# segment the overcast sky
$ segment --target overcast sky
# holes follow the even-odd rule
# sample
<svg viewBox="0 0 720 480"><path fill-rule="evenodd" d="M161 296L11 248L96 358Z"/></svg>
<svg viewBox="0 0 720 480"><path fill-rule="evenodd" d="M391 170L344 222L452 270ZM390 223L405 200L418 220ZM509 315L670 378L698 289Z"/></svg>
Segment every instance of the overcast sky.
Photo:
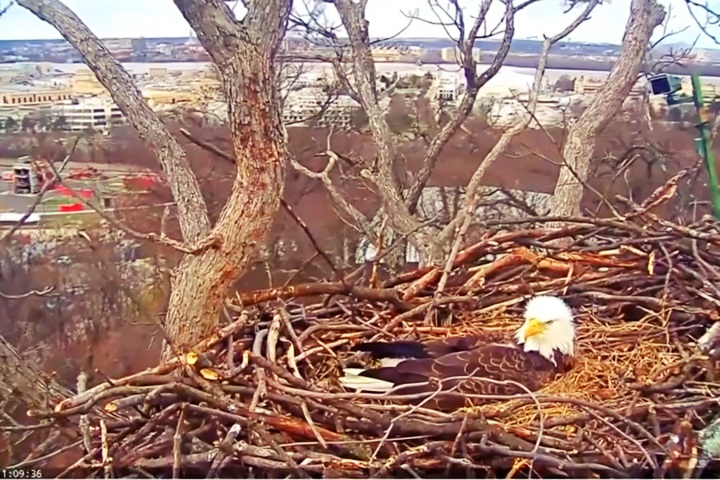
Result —
<svg viewBox="0 0 720 480"><path fill-rule="evenodd" d="M175 37L188 36L190 29L171 0L64 0L88 25L99 37ZM606 0L606 4L597 8L589 21L585 23L571 36L570 40L600 43L620 43L629 11L629 0ZM417 8L422 18L433 18L425 0L369 0L368 15L372 36L390 36L396 34L407 22L407 17L402 14ZM578 7L567 15L562 15L564 0L545 0L525 10L516 21L517 39L555 34L565 26L572 15L576 15L580 11ZM56 31L21 7L13 6L0 20L0 39L39 39L60 38ZM684 0L658 0L663 4L672 6L670 27L676 31L689 26L687 31L673 38L672 42L692 42L699 32L685 6ZM402 33L400 37L444 37L443 28L415 22ZM461 1L471 12L476 10L480 0ZM709 39L701 38L698 47L712 48L715 44ZM710 0L710 4L720 5L720 0ZM493 12L496 19L500 12L499 7Z"/></svg>

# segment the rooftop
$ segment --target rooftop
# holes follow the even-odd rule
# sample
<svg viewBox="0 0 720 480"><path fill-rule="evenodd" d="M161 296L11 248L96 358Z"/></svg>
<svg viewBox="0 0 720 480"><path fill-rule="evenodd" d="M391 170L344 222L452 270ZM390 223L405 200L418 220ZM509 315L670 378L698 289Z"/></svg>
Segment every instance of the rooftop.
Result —
<svg viewBox="0 0 720 480"><path fill-rule="evenodd" d="M113 108L117 108L117 106L110 98L102 97L90 97L88 98L82 98L72 101L56 102L52 107L65 108L103 108L108 107Z"/></svg>
<svg viewBox="0 0 720 480"><path fill-rule="evenodd" d="M63 90L67 90L67 87L63 85L33 85L7 84L0 87L0 94L5 93L37 93L51 91Z"/></svg>

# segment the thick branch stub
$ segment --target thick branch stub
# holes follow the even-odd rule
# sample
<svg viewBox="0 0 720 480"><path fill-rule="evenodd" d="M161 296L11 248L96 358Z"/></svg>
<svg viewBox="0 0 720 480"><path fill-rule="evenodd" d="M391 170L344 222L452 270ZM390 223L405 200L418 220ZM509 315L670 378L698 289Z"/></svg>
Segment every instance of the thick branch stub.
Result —
<svg viewBox="0 0 720 480"><path fill-rule="evenodd" d="M222 248L222 240L216 233L212 233L200 241L193 244L187 245L165 237L161 234L160 239L159 237L160 242L177 250L187 254L196 255L200 254L210 249L215 248L219 249Z"/></svg>

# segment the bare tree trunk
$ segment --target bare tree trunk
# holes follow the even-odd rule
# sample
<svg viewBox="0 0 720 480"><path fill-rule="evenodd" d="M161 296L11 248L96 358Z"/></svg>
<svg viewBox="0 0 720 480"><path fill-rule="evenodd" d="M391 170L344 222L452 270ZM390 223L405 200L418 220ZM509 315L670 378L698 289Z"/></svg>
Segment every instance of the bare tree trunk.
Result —
<svg viewBox="0 0 720 480"><path fill-rule="evenodd" d="M72 44L108 91L130 123L158 156L178 207L179 219L185 243L181 250L187 253L174 273L165 326L173 345L181 353L217 328L228 287L245 269L257 248L264 241L279 206L284 184L285 142L275 86L274 57L286 27L293 0L256 0L248 4L248 10L243 20L237 20L232 10L222 0L175 0L175 4L196 32L200 41L218 67L228 107L237 171L231 194L216 224L211 231L205 203L184 151L159 118L147 104L127 73L101 42L72 11L57 0L17 0L19 4L53 26ZM163 357L167 359L174 351L166 345Z"/></svg>
<svg viewBox="0 0 720 480"><path fill-rule="evenodd" d="M587 180L591 162L594 154L596 137L621 110L623 103L637 80L640 69L644 61L652 34L656 27L662 24L665 16L665 9L655 0L631 0L630 15L624 35L620 56L610 73L607 82L597 93L589 106L570 129L563 151L564 162L561 167L553 198L552 216L577 216L580 212L584 184Z"/></svg>
<svg viewBox="0 0 720 480"><path fill-rule="evenodd" d="M227 6L193 0L175 0L177 5L218 67L229 109L229 118L237 171L231 195L223 209L213 231L223 239L220 249L206 251L202 256L184 258L174 281L168 311L167 326L183 349L191 346L216 328L228 287L248 265L255 251L264 241L280 205L284 184L285 140L277 95L274 56L284 32L291 4L290 0L268 0L257 2L244 20L248 27L241 33L236 23L226 24L232 14ZM166 349L165 358L172 353Z"/></svg>
<svg viewBox="0 0 720 480"><path fill-rule="evenodd" d="M442 256L443 246L437 244L437 229L423 224L422 219L415 215L418 202L444 147L460 128L471 112L480 88L497 74L509 51L514 32L514 17L516 12L525 6L514 7L510 1L506 3L505 28L502 43L491 65L479 75L472 51L484 23L487 31L486 17L492 4L492 0L482 0L477 7L478 13L474 20L466 26L462 10L455 1L447 8L454 13L459 35L456 43L461 52L461 66L465 74L467 90L456 113L440 130L430 143L421 169L405 200L393 172L398 145L394 143L380 100L376 84L376 69L372 56L366 9L368 0L337 0L332 2L348 35L351 59L353 70L352 80L345 82L368 116L368 124L376 146L378 159L375 170L365 169L363 176L377 186L383 208L387 214L393 229L400 234L406 236L421 255L421 264L429 264ZM347 79L340 66L336 64L338 77Z"/></svg>

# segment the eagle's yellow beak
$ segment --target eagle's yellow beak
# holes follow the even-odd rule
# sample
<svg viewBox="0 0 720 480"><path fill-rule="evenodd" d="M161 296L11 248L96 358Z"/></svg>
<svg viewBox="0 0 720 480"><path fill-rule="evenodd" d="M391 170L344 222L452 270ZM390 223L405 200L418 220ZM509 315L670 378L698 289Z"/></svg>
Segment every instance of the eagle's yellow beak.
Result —
<svg viewBox="0 0 720 480"><path fill-rule="evenodd" d="M545 323L542 322L536 319L530 319L527 324L527 326L525 329L525 338L529 338L536 335L541 334L545 331L546 327Z"/></svg>

